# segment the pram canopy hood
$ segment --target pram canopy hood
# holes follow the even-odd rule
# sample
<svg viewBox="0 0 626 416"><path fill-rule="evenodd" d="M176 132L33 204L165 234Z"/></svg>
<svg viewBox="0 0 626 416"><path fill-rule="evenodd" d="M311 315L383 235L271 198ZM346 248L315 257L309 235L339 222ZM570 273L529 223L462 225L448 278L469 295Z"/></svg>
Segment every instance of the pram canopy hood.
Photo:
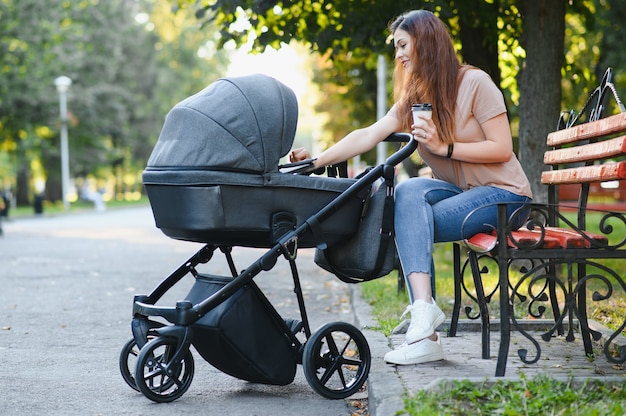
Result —
<svg viewBox="0 0 626 416"><path fill-rule="evenodd" d="M298 105L295 95L291 89L272 77L260 74L239 77L221 78L199 92L175 105L167 115L160 135L147 164L148 168L204 169L261 173L276 172L279 160L288 153L293 144L298 119Z"/></svg>

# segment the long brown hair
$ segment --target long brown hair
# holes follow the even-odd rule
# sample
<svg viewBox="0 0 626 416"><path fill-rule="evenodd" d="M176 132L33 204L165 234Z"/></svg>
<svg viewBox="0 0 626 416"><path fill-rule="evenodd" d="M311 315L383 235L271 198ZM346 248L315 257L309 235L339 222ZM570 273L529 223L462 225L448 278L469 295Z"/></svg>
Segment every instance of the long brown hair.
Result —
<svg viewBox="0 0 626 416"><path fill-rule="evenodd" d="M389 30L393 35L398 28L411 35L413 48L411 53L412 71L407 73L400 60L396 60L394 72L394 98L397 104L397 113L404 129L408 130L413 123L411 111L411 105L415 103L431 103L433 107L433 120L437 128L440 139L445 143L452 143L454 139L455 124L454 117L458 88L461 78L467 67L462 66L455 52L452 39L447 28L443 22L431 12L424 10L415 10L403 14L390 23Z"/></svg>

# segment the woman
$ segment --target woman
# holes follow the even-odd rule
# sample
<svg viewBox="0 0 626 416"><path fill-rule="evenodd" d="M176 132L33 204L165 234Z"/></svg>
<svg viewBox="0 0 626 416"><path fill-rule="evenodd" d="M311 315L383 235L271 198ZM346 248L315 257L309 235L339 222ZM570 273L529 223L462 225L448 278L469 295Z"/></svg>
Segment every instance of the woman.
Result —
<svg viewBox="0 0 626 416"><path fill-rule="evenodd" d="M407 309L412 315L405 342L401 347L386 354L384 361L401 366L444 359L441 341L436 329L446 318L432 298L431 278L434 274L432 262L432 249L435 242L457 241L483 231L490 231L497 221L496 202L507 202L511 213L532 199L529 183L512 149L512 139L503 95L486 73L476 68L460 64L446 26L432 12L417 10L401 15L389 25L395 47L394 93L395 103L385 116L370 126L353 131L335 145L320 154L314 162L316 168L345 160L371 149L393 132L410 130L417 141L419 155L432 168L433 178L413 178L398 184L395 195L395 239L411 302ZM411 105L417 103L433 103L433 118L412 118ZM307 149L292 150L290 157L293 162L311 157Z"/></svg>

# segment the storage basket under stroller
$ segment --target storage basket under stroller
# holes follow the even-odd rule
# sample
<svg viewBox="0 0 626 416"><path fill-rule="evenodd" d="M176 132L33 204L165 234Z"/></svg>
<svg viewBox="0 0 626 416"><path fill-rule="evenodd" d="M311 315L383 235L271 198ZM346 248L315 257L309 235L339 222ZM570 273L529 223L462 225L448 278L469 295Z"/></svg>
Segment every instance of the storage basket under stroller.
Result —
<svg viewBox="0 0 626 416"><path fill-rule="evenodd" d="M272 309L268 305L268 301L256 286L252 283L242 288L193 324L194 332L194 347L205 360L218 369L227 374L251 382L276 385L285 385L293 382L296 371L296 355L293 350L291 341L285 333ZM193 286L185 299L194 303L198 303L216 293L233 279L220 276L206 275L198 275Z"/></svg>

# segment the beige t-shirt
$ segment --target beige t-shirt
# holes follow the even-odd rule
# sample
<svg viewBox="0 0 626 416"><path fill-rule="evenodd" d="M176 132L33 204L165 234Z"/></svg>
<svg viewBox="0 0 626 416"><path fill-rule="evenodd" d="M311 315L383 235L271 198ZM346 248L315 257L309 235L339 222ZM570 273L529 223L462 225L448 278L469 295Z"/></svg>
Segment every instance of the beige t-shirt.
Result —
<svg viewBox="0 0 626 416"><path fill-rule="evenodd" d="M528 180L515 154L507 162L499 163L472 163L450 159L430 153L425 146L419 145L418 151L423 160L432 170L434 177L454 184L465 190L478 186L492 186L507 190L516 194L532 198L532 194ZM502 94L488 74L481 70L475 69L469 69L465 74L459 87L455 117L455 142L478 142L485 141L485 136L481 124L498 115L506 112L506 108ZM387 114L397 119L395 105L389 110Z"/></svg>

